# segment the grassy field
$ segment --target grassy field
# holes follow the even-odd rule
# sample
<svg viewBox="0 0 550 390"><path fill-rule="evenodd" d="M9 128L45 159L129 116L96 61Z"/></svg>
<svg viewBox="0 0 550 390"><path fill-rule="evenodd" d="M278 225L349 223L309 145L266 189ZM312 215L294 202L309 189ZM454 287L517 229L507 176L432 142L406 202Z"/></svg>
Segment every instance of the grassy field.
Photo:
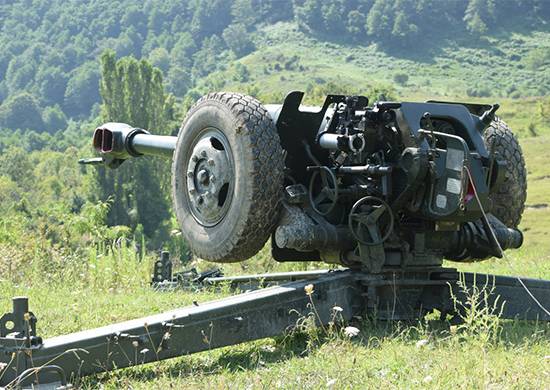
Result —
<svg viewBox="0 0 550 390"><path fill-rule="evenodd" d="M479 313L475 322L456 327L447 323L425 319L412 324L378 323L366 320L357 324L361 331L358 337L351 340L336 331L326 334L312 330L275 339L267 339L143 366L86 378L78 385L84 388L281 388L378 388L382 385L394 388L548 388L550 384L550 325L512 321L501 321ZM153 258L138 262L132 252L123 248L102 258L91 251L89 264L79 270L76 277L72 272L62 279L49 279L47 275L35 275L19 285L6 281L0 282L1 307L9 308L9 297L22 294L30 297L31 308L39 317L39 333L46 337L84 329L133 318L220 297L219 293L208 291L197 293L181 292L153 292L147 284ZM550 278L550 239L550 209L546 203L550 182L550 166L546 164L545 152L550 146L550 137L523 139L522 144L529 169L529 195L522 225L525 235L524 248L509 253L510 260L491 260L476 264L458 266L463 270L545 278ZM227 274L288 269L294 265L274 263L264 251L249 262L223 267ZM199 261L196 265L204 269L210 265Z"/></svg>
<svg viewBox="0 0 550 390"><path fill-rule="evenodd" d="M428 318L411 324L383 323L365 320L357 324L361 333L351 340L336 330L327 334L312 330L279 338L258 341L87 378L78 383L82 388L293 388L434 388L539 389L550 388L550 326L546 324L502 321L478 312L473 322L458 327ZM528 200L521 227L525 234L525 245L519 250L509 252L509 259L494 259L476 264L457 266L461 270L550 279L550 168L547 152L550 148L550 124L537 119L537 105L540 100L537 85L544 82L544 75L528 70L522 60L537 43L550 41L550 33L538 33L528 36L514 34L494 40L495 49L476 48L474 44L428 51L409 58L397 58L372 46L361 47L314 41L295 30L293 24L280 24L266 29L258 44L263 48L240 60L250 71L250 79L263 91L283 91L336 82L361 90L375 84L390 85L396 73L410 74L407 83L393 87L399 99L463 99L502 103L501 115L519 134L528 166ZM10 307L10 298L15 295L29 295L31 308L38 317L39 335L48 337L138 317L220 297L216 292L153 292L148 284L153 259L149 257L139 262L129 249L121 248L101 255L90 249L87 262L74 264L66 273L31 272L17 284L8 279L0 280L0 308L4 311ZM317 265L276 264L265 250L247 263L223 266L226 274L298 269ZM222 88L243 91L247 82L228 81ZM467 97L467 89L489 90L490 97ZM223 72L212 76L208 82L215 87L217 78L232 79ZM5 265L10 255L0 248L0 264ZM196 265L203 270L211 265L199 261ZM47 262L49 255L37 253Z"/></svg>

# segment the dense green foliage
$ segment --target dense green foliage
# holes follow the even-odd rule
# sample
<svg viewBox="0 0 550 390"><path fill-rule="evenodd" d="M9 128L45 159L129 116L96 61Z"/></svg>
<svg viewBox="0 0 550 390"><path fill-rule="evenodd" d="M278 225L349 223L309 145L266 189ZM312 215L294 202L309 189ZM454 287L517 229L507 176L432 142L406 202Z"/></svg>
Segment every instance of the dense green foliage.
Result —
<svg viewBox="0 0 550 390"><path fill-rule="evenodd" d="M101 117L102 122L114 122L131 123L138 128L149 129L158 129L157 133L166 134L173 125L173 97L165 94L163 84L161 70L152 67L146 60L138 61L130 56L117 61L114 52L106 52L101 56L102 74L100 88L103 103ZM120 169L114 171L103 168L98 169L98 183L100 199L111 202L108 218L109 225L126 225L135 228L139 227L148 237L159 236L165 239L166 235L161 227L170 217L170 206L168 200L169 165L157 158L151 161L137 159L126 162Z"/></svg>
<svg viewBox="0 0 550 390"><path fill-rule="evenodd" d="M481 0L438 1L434 0L329 0L325 1L309 0L266 1L254 0L195 0L187 2L150 0L143 2L132 0L116 2L97 0L87 2L69 1L18 0L0 6L0 127L52 131L62 128L66 118L82 120L96 114L92 107L100 102L98 87L100 74L98 57L105 48L114 49L118 57L131 56L148 59L163 72L168 91L181 98L213 71L226 69L228 63L254 50L262 27L281 21L295 20L300 29L315 37L349 43L377 43L381 48L399 54L403 49L414 47L416 52L424 46L430 47L445 39L460 41L477 40L483 35L500 33L510 28L527 30L547 22L550 17L550 3L545 0L511 0L504 2ZM548 63L549 51L547 47L531 53L527 66L537 69ZM31 115L22 117L20 107L27 107Z"/></svg>

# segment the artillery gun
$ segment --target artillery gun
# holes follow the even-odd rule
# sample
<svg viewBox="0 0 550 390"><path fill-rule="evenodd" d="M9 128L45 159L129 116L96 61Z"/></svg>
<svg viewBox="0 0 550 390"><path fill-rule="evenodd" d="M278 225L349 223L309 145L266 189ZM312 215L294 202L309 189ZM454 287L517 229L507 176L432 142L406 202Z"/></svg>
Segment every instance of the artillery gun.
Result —
<svg viewBox="0 0 550 390"><path fill-rule="evenodd" d="M370 106L366 97L329 95L321 107L300 107L303 93L293 92L288 95L282 105L263 105L251 97L230 93L211 94L200 100L190 111L177 137L156 136L126 124L108 123L95 130L92 143L108 166L116 168L126 159L146 155L172 156L172 196L177 217L182 233L196 256L210 261L223 262L242 261L254 256L271 236L272 255L276 261L322 261L379 274L384 268L405 268L441 266L443 258L458 261L479 261L493 256L502 257L502 250L520 247L524 238L518 228L526 196L526 171L520 147L509 128L494 115L499 105L490 106L436 102L416 103L377 102Z"/></svg>
<svg viewBox="0 0 550 390"><path fill-rule="evenodd" d="M499 314L504 318L550 321L550 281L488 275L459 274L455 269L443 267L443 259L466 263L503 256L506 249L520 248L524 237L518 228L526 197L526 170L520 146L508 126L494 115L499 106L431 101L421 103L376 101L371 105L366 97L329 95L321 107L302 107L303 92L290 92L282 104L263 105L252 97L234 93L214 93L201 98L189 111L177 136L158 136L127 124L107 123L94 130L93 145L101 156L81 162L117 168L128 159L151 155L172 157L172 199L182 234L196 256L214 262L236 262L252 258L270 239L272 257L278 261L322 261L340 266L337 270L242 276L235 278L208 276L200 278L203 285L222 281L238 283L254 280L291 281L282 285L253 291L222 300L46 340L36 337L36 317L28 312L28 301L15 298L13 311L0 319L0 352L4 352L6 367L0 383L47 382L66 382L65 378L125 367L280 334L293 325L314 299L321 324L330 320L330 309L338 304L346 321L357 315L376 313L377 319L415 319L436 308L444 316L461 310L455 302L467 302L465 289L490 287L493 293L483 305L493 305L499 300L506 302ZM87 354L78 360L66 352L84 348ZM306 295L303 289L311 282L316 287ZM9 320L16 324L10 333L4 325ZM132 360L137 348L147 352ZM204 334L214 335L205 345Z"/></svg>

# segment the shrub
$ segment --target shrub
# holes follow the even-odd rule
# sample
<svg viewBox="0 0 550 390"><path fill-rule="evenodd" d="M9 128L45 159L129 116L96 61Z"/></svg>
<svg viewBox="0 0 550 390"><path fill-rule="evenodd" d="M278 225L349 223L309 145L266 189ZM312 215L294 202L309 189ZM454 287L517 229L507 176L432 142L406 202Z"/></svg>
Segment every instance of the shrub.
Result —
<svg viewBox="0 0 550 390"><path fill-rule="evenodd" d="M400 85L405 85L408 81L409 77L407 74L403 73L397 73L399 74L395 74L393 78L394 82L395 82Z"/></svg>

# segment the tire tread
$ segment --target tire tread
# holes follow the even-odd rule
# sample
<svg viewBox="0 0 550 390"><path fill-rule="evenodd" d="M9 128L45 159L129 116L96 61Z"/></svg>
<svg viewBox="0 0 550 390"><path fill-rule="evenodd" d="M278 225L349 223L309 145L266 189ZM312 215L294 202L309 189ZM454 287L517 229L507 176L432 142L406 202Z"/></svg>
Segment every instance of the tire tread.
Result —
<svg viewBox="0 0 550 390"><path fill-rule="evenodd" d="M516 137L508 126L504 121L497 117L484 132L484 142L490 154L492 149L499 154L500 158L506 160L505 177L503 182L496 188L492 190L491 199L493 204L491 212L507 226L511 228L517 228L521 220L525 205L527 193L527 175L525 163L522 150Z"/></svg>

